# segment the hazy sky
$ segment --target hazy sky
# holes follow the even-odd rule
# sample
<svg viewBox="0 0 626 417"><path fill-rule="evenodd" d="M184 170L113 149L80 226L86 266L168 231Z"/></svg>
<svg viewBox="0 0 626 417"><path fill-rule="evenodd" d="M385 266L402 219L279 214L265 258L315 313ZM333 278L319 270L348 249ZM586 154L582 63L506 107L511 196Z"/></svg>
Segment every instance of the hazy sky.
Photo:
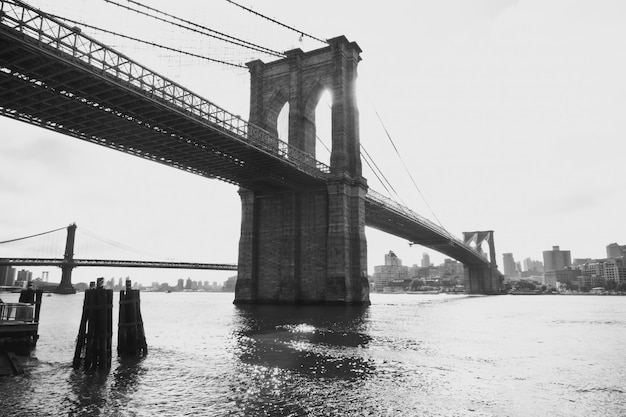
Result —
<svg viewBox="0 0 626 417"><path fill-rule="evenodd" d="M498 262L502 270L502 253L512 252L516 260L542 259L542 251L558 245L571 251L573 258L603 258L608 243L626 244L626 177L624 163L626 156L626 2L618 0L560 1L453 0L364 2L319 0L312 2L246 0L240 3L322 39L344 35L362 47L358 86L362 142L406 205L460 237L463 231L494 230ZM86 231L152 254L144 258L229 263L237 263L240 205L236 187L192 175L5 118L0 119L0 241L78 223L77 258L89 238L81 234ZM87 33L236 114L247 117L249 96L248 72L180 56L85 29ZM30 3L50 12L173 47L241 63L260 57L140 16L99 0L37 0ZM150 1L150 5L180 17L281 51L299 47L306 50L323 46L243 11L225 1ZM201 271L101 270L83 268L74 271L74 282L93 280L96 276L127 276L144 283L185 278L219 281L233 274ZM391 249L408 265L419 263L425 249L368 228L368 267L371 273ZM417 192L376 116L382 120L425 199ZM385 192L370 170L363 171L373 190ZM59 280L60 271L48 268L51 280ZM431 261L441 262L444 257L431 251Z"/></svg>

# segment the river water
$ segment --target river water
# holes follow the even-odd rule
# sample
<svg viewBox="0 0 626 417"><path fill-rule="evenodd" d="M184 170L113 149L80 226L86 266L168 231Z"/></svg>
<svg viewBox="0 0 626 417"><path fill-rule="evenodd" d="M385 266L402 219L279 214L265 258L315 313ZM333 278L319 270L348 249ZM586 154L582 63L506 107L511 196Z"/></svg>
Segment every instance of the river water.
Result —
<svg viewBox="0 0 626 417"><path fill-rule="evenodd" d="M626 297L596 296L510 296L410 295L372 294L370 308L338 307L233 306L233 293L141 293L142 312L149 351L145 358L120 360L116 356L116 335L113 339L114 356L111 371L84 371L71 368L84 294L43 298L39 343L31 358L22 359L25 375L0 378L0 416L502 416L626 416ZM17 294L2 294L3 301L16 301ZM114 327L118 309L114 304Z"/></svg>

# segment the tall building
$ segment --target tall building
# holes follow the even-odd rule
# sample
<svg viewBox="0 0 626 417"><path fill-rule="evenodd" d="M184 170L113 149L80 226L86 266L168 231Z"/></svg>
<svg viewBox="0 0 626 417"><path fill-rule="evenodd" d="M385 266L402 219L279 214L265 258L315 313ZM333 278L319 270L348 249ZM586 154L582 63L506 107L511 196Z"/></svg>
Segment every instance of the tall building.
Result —
<svg viewBox="0 0 626 417"><path fill-rule="evenodd" d="M620 245L616 243L612 243L606 246L607 258L621 258L625 256L626 256L626 245Z"/></svg>
<svg viewBox="0 0 626 417"><path fill-rule="evenodd" d="M13 267L7 266L0 266L0 286L12 286L14 285L15 275L15 270Z"/></svg>
<svg viewBox="0 0 626 417"><path fill-rule="evenodd" d="M408 280L408 266L402 266L402 262L392 250L389 253L385 255L385 265L375 266L374 269L374 282L376 291L386 291L386 287L391 287L394 281L397 282Z"/></svg>
<svg viewBox="0 0 626 417"><path fill-rule="evenodd" d="M421 264L422 268L428 268L431 266L430 259L429 255L427 253L423 253Z"/></svg>
<svg viewBox="0 0 626 417"><path fill-rule="evenodd" d="M517 276L516 269L516 264L512 253L504 253L503 256L503 261L504 275L508 277L513 277Z"/></svg>
<svg viewBox="0 0 626 417"><path fill-rule="evenodd" d="M540 261L532 260L531 258L527 258L523 260L523 267L522 271L527 272L532 272L541 273L544 271L544 267L542 262Z"/></svg>
<svg viewBox="0 0 626 417"><path fill-rule="evenodd" d="M547 251L543 251L544 271L548 271L561 270L565 268L571 266L571 254L569 250L560 250L559 246L553 246L552 250Z"/></svg>
<svg viewBox="0 0 626 417"><path fill-rule="evenodd" d="M17 272L17 278L15 284L15 285L19 286L23 286L25 287L26 282L32 281L32 272L28 270L23 269Z"/></svg>

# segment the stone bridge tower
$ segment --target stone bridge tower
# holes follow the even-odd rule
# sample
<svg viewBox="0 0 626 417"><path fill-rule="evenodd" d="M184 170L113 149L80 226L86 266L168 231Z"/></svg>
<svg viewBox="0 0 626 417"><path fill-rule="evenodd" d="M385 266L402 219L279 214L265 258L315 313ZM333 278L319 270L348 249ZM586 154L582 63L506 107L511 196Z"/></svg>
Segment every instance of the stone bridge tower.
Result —
<svg viewBox="0 0 626 417"><path fill-rule="evenodd" d="M315 109L324 91L329 90L332 95L332 132L331 173L324 187L266 191L239 189L242 205L242 218L235 303L306 303L329 304L369 304L365 229L365 198L368 186L362 175L360 155L359 118L355 94L355 84L361 51L358 45L342 36L328 41L329 46L306 53L299 49L288 51L284 59L266 64L259 60L248 63L251 75L251 100L249 121L277 136L277 118L285 103L289 102L289 145L315 156Z"/></svg>
<svg viewBox="0 0 626 417"><path fill-rule="evenodd" d="M485 257L489 260L488 264L474 265L464 265L465 285L465 292L471 294L497 294L501 293L503 279L503 275L499 272L497 267L494 237L494 232L490 230L484 231L464 232L464 241L467 245L474 241L477 251L485 253ZM482 245L486 243L490 252L483 252Z"/></svg>

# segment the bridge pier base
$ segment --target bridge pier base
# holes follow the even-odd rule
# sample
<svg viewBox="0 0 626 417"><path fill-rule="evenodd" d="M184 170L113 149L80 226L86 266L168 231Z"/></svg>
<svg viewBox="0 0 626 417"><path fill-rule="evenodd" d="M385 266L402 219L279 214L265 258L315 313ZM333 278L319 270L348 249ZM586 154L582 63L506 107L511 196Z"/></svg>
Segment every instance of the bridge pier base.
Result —
<svg viewBox="0 0 626 417"><path fill-rule="evenodd" d="M465 288L465 292L469 294L480 294L493 295L501 293L502 283L503 278L497 268L491 265L478 266L474 265L464 266Z"/></svg>
<svg viewBox="0 0 626 417"><path fill-rule="evenodd" d="M240 193L242 204L242 223L239 250L239 266L234 303L313 304L369 304L369 285L367 277L365 226L364 219L366 184L342 178L328 181L327 189L321 189L271 193L262 193L241 189Z"/></svg>
<svg viewBox="0 0 626 417"><path fill-rule="evenodd" d="M76 290L73 286L71 282L71 277L73 266L62 266L62 276L61 281L54 291L54 293L59 294L75 294Z"/></svg>

